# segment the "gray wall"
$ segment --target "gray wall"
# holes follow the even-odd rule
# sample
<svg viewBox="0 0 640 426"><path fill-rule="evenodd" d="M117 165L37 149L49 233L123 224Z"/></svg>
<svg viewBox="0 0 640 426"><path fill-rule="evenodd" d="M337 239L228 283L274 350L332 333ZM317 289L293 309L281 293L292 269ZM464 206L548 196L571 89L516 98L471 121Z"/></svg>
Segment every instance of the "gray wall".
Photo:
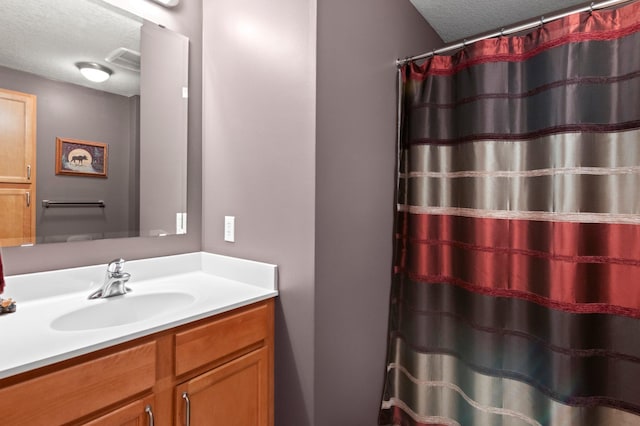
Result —
<svg viewBox="0 0 640 426"><path fill-rule="evenodd" d="M140 230L140 189L139 185L140 181L140 143L130 144L129 159L129 170L130 182L135 184L130 184L129 191L129 203L130 207L129 212L129 221L131 229ZM133 124L129 127L130 133L130 139L140 141L140 96L133 96L129 98L130 105L129 110L130 113L129 122Z"/></svg>
<svg viewBox="0 0 640 426"><path fill-rule="evenodd" d="M315 100L315 0L217 0L204 2L204 113L203 204L204 210L203 249L217 253L279 264L280 297L276 300L276 403L276 424L286 426L302 426L313 424L314 302ZM236 243L223 242L224 215L236 216Z"/></svg>
<svg viewBox="0 0 640 426"><path fill-rule="evenodd" d="M137 185L130 175L130 150L138 143L136 139L131 140L131 118L137 116L137 111L130 111L137 106L129 98L58 81L54 81L31 74L0 67L0 87L37 95L37 167L36 200L37 205L36 222L37 242L66 241L66 235L89 234L100 239L106 235L129 235L128 230L135 230L129 220L134 207L129 204L129 187ZM83 177L55 175L56 137L70 138L107 143L109 148L108 178ZM40 202L44 199L55 200L105 200L106 208L83 208L43 209Z"/></svg>
<svg viewBox="0 0 640 426"><path fill-rule="evenodd" d="M187 203L188 201L188 235L157 238L141 238L117 239L82 242L45 244L32 247L14 247L1 249L6 274L14 274L85 265L105 263L114 258L136 259L164 255L197 251L201 249L201 187L202 119L201 115L202 67L201 55L202 49L201 33L202 29L202 0L183 1L179 6L170 10L150 2L131 2L127 0L108 0L112 3L131 9L149 20L163 24L167 27L183 34L190 38L190 65L189 76L190 88L188 133L189 131L188 154L189 162Z"/></svg>
<svg viewBox="0 0 640 426"><path fill-rule="evenodd" d="M428 51L443 44L440 39L407 1L371 0L323 0L318 2L318 64L317 87L315 311L315 426L343 425L364 426L376 424L384 374L391 266L395 153L396 81L395 59Z"/></svg>

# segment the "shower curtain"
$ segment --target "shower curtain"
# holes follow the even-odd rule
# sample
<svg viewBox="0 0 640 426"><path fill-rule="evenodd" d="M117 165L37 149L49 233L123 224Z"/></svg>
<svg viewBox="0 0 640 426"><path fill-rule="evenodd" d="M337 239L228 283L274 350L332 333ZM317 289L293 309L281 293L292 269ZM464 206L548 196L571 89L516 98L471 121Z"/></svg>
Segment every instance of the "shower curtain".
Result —
<svg viewBox="0 0 640 426"><path fill-rule="evenodd" d="M452 56L434 56L422 64L410 63L401 69L403 83L394 250L386 374L379 418L380 425L600 425L605 426L640 425L640 1L616 9L586 12L548 23L526 35L490 39L470 45Z"/></svg>

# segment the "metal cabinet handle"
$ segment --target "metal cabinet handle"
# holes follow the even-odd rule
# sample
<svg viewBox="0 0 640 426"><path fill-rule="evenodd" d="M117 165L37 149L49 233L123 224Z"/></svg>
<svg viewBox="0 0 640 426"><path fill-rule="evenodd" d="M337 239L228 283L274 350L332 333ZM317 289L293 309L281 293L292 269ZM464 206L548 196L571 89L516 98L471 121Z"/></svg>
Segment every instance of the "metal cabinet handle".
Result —
<svg viewBox="0 0 640 426"><path fill-rule="evenodd" d="M27 207L30 207L31 202L30 197L31 199L30 194L30 192L26 192L26 203Z"/></svg>
<svg viewBox="0 0 640 426"><path fill-rule="evenodd" d="M186 420L185 426L190 426L190 402L189 397L187 392L183 392L182 397L185 401L186 407L185 421Z"/></svg>
<svg viewBox="0 0 640 426"><path fill-rule="evenodd" d="M31 166L29 165L27 165L27 179L30 180L31 180Z"/></svg>
<svg viewBox="0 0 640 426"><path fill-rule="evenodd" d="M147 405L145 408L145 412L148 414L149 420L149 426L154 426L154 418L151 405Z"/></svg>

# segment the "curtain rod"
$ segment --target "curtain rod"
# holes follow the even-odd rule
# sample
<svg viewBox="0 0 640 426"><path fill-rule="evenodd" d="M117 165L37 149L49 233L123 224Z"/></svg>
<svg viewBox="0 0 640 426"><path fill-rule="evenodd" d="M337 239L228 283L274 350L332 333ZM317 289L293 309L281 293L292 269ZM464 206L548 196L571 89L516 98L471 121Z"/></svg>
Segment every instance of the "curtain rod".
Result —
<svg viewBox="0 0 640 426"><path fill-rule="evenodd" d="M624 3L628 3L636 0L608 0L597 3L593 2L588 6L585 6L562 13L548 17L541 16L538 20L533 20L530 22L498 31L468 40L466 39L462 42L453 43L427 53L396 60L396 65L399 67L409 62L428 58L440 54L460 49L483 40L511 34L516 33L535 28L549 22L557 20L573 14L602 9Z"/></svg>

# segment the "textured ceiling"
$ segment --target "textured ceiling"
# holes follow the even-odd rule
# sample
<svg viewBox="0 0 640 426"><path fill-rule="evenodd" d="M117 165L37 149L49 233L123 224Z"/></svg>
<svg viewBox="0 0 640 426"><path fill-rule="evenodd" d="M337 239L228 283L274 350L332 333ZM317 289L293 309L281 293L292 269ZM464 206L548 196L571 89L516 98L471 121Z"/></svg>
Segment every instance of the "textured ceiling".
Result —
<svg viewBox="0 0 640 426"><path fill-rule="evenodd" d="M131 15L127 15L97 0L0 0L0 65L47 77L51 79L73 83L127 96L139 93L139 73L118 67L104 60L115 48L124 47L139 52L140 48L139 43L141 22ZM74 64L81 61L99 62L115 71L111 78L105 83L92 83L82 77Z"/></svg>
<svg viewBox="0 0 640 426"><path fill-rule="evenodd" d="M123 47L139 51L139 33L141 22L132 16L114 12L114 7L107 7L101 0L0 0L0 65L42 75L57 80L66 81L127 96L138 93L139 74L105 63L105 57L116 48ZM515 23L544 16L573 6L591 4L582 0L409 0L446 43L457 41L511 25ZM95 61L109 66L114 72L112 78L101 84L91 83L81 77L74 64L80 61Z"/></svg>
<svg viewBox="0 0 640 426"><path fill-rule="evenodd" d="M582 0L409 0L446 43L457 41L494 30L509 26L519 22L550 15L557 11L580 5L588 5L592 2Z"/></svg>

